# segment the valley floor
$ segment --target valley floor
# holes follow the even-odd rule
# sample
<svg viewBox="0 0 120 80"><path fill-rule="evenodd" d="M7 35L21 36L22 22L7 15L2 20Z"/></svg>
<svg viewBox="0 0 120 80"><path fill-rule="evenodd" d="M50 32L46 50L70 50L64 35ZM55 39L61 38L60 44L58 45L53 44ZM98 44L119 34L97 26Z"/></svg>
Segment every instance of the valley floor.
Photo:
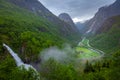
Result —
<svg viewBox="0 0 120 80"><path fill-rule="evenodd" d="M79 43L77 47L76 48L76 52L78 57L82 59L88 59L93 58L100 57L105 53L101 51L90 46L89 44L89 40L85 38L82 38L84 39L80 42Z"/></svg>

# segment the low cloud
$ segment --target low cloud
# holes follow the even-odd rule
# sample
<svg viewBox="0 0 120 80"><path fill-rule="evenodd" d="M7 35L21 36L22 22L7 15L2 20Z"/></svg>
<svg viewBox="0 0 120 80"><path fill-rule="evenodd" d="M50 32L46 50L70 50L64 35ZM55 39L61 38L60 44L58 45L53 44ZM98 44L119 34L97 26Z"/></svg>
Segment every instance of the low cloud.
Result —
<svg viewBox="0 0 120 80"><path fill-rule="evenodd" d="M52 58L57 61L60 62L67 62L71 61L74 57L73 55L75 55L75 53L74 49L72 49L70 45L65 45L63 49L59 49L58 47L52 47L44 50L40 53L41 55L40 54L42 61L43 62L49 60L51 58Z"/></svg>

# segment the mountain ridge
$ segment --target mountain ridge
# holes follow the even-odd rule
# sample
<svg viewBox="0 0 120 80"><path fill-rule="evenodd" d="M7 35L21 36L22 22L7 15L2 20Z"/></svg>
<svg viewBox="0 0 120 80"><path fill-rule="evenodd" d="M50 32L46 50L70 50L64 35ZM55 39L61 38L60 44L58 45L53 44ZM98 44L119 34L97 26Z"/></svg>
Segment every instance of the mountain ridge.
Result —
<svg viewBox="0 0 120 80"><path fill-rule="evenodd" d="M119 11L120 5L120 1L118 0L116 0L114 3L108 6L106 6L99 8L98 12L97 12L93 18L85 23L86 27L89 27L85 30L88 31L90 29L92 30L90 32L94 34L95 34L100 27L101 27L105 20L113 16L116 16L120 14L120 9Z"/></svg>
<svg viewBox="0 0 120 80"><path fill-rule="evenodd" d="M77 29L73 28L75 29L73 30L69 27L70 25L65 23L65 22L61 20L51 12L45 7L39 2L41 1L35 0L8 0L9 2L14 4L20 7L28 10L32 12L36 15L38 15L46 19L52 23L53 24L58 26L60 31L63 33L65 34L63 35L67 35L66 36L71 34L68 33L72 33L70 32L75 33L77 32L73 31Z"/></svg>

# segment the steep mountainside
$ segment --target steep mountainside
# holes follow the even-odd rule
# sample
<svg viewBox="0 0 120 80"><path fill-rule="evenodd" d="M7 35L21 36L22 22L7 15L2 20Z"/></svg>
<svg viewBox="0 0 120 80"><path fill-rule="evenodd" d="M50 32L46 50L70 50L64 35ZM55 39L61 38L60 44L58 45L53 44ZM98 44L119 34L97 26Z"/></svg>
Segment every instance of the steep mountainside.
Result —
<svg viewBox="0 0 120 80"><path fill-rule="evenodd" d="M71 43L71 44L75 42L74 40L77 40L77 38L80 38L78 33L71 29L70 25L60 20L50 12L44 7L36 0L0 0L0 52L1 54L5 54L7 52L3 50L2 44L5 43L11 46L15 52L19 53L21 58L26 62L35 61L39 56L40 51L51 46L57 46L61 47L63 43ZM48 19L49 18L54 20L54 16L57 22L55 22L54 23ZM42 10L42 9L44 10L40 13L38 12L37 14L37 11ZM36 12L32 11L32 7L34 7L35 11ZM46 18L44 15L48 15L50 17ZM45 13L47 14L44 14ZM57 24L58 23L60 24Z"/></svg>
<svg viewBox="0 0 120 80"><path fill-rule="evenodd" d="M96 36L91 38L91 41L92 45L91 43L92 46L97 48L103 50L104 52L111 53L118 50L120 47L120 14L119 16L115 16L110 18L105 21L101 27L102 28L98 30L100 31L98 31Z"/></svg>
<svg viewBox="0 0 120 80"><path fill-rule="evenodd" d="M68 23L75 32L78 32L77 28L74 23L72 19L69 15L70 14L65 13L61 13L59 16L60 19L65 22Z"/></svg>
<svg viewBox="0 0 120 80"><path fill-rule="evenodd" d="M99 28L101 27L105 20L113 16L115 16L120 15L120 0L115 0L117 1L112 4L108 6L105 6L99 9L99 10L91 20L90 20L86 23L86 27L89 27L86 29L86 33L87 31L92 33L96 33Z"/></svg>
<svg viewBox="0 0 120 80"><path fill-rule="evenodd" d="M120 20L120 15L116 16L114 16L110 18L109 18L106 20L105 21L102 25L97 31L96 33L99 34L104 33L108 31L112 28L113 28L113 25L119 24Z"/></svg>

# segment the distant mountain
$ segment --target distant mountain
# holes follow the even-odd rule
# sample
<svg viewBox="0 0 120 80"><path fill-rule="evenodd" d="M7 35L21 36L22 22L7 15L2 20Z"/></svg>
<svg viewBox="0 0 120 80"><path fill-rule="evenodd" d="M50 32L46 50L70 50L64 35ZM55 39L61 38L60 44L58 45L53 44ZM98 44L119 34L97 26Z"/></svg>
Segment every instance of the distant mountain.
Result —
<svg viewBox="0 0 120 80"><path fill-rule="evenodd" d="M80 32L81 33L83 33L84 32L85 24L80 22L79 22L75 23L75 24Z"/></svg>
<svg viewBox="0 0 120 80"><path fill-rule="evenodd" d="M106 19L111 18L109 17L120 15L120 0L116 0L114 3L108 6L101 7L99 10L92 19L87 22L86 25L87 29L86 30L87 33L91 32L92 33L96 33L99 28L100 30L100 28Z"/></svg>
<svg viewBox="0 0 120 80"><path fill-rule="evenodd" d="M69 24L74 31L78 32L77 28L69 14L65 13L61 13L59 16L60 19L65 22Z"/></svg>

